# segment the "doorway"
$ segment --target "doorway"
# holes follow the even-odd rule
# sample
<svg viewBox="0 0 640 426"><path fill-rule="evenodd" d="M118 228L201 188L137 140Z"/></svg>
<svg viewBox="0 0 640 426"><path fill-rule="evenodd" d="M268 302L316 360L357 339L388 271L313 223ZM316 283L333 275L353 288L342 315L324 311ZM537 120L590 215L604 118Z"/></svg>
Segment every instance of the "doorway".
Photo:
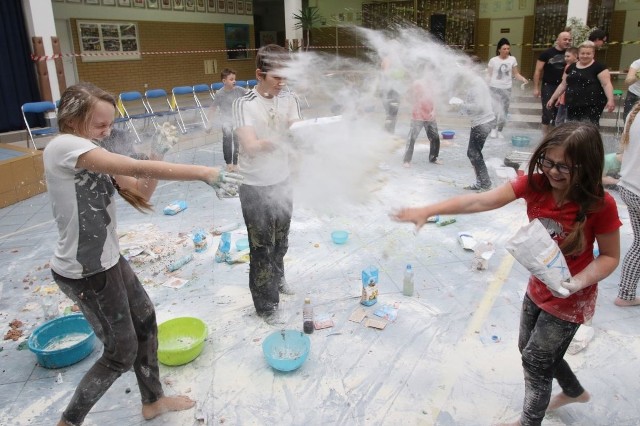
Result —
<svg viewBox="0 0 640 426"><path fill-rule="evenodd" d="M56 32L62 54L68 54L73 52L71 34L69 21L65 19L56 19L55 24ZM74 84L78 81L76 67L76 58L73 56L63 56L62 61L66 85L68 87Z"/></svg>
<svg viewBox="0 0 640 426"><path fill-rule="evenodd" d="M488 57L489 59L495 56L496 45L501 38L505 38L508 39L511 45L511 55L515 57L518 62L518 65L521 70L522 49L524 18L509 18L507 19L494 19L491 21L490 38L489 43L491 44Z"/></svg>

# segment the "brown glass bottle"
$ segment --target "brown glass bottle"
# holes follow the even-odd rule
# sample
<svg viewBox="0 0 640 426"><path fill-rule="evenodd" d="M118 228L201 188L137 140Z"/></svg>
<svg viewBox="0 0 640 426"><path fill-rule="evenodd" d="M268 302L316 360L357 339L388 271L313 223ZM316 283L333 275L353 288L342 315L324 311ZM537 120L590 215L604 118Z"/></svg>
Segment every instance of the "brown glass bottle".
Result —
<svg viewBox="0 0 640 426"><path fill-rule="evenodd" d="M314 329L313 318L313 308L311 305L310 298L305 298L303 309L303 329L304 333L309 334L313 333Z"/></svg>

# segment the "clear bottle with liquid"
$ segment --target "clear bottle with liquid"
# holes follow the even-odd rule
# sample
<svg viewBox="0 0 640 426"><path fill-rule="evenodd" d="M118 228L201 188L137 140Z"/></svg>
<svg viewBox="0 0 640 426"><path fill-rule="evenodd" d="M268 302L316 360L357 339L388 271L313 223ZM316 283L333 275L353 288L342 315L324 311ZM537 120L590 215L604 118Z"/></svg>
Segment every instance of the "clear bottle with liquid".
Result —
<svg viewBox="0 0 640 426"><path fill-rule="evenodd" d="M414 278L412 266L409 264L407 264L404 274L403 283L403 295L408 296L413 296L414 292Z"/></svg>
<svg viewBox="0 0 640 426"><path fill-rule="evenodd" d="M303 331L307 334L313 333L314 329L313 316L314 318L313 312L313 308L311 304L310 298L305 298L303 308Z"/></svg>

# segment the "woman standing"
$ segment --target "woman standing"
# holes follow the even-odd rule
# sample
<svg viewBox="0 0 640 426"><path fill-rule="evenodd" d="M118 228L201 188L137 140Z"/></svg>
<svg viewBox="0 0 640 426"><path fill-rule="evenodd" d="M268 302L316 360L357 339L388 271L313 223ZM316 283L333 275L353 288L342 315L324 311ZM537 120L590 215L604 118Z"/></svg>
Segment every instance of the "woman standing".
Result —
<svg viewBox="0 0 640 426"><path fill-rule="evenodd" d="M628 115L634 106L640 99L640 80L638 74L640 71L640 59L636 59L630 66L627 75L625 79L625 85L628 86L628 89L625 100L623 114L623 121L625 121Z"/></svg>
<svg viewBox="0 0 640 426"><path fill-rule="evenodd" d="M568 67L563 75L563 79L547 104L548 109L554 108L557 100L566 90L567 121L589 121L598 126L600 117L605 106L608 112L614 112L615 102L613 95L613 90L609 71L605 66L594 60L595 52L595 44L590 41L585 41L579 46L578 61Z"/></svg>
<svg viewBox="0 0 640 426"><path fill-rule="evenodd" d="M488 61L488 69L489 85L493 100L494 113L497 119L496 127L491 130L489 137L503 139L502 131L504 127L509 108L512 86L512 80L515 78L527 85L528 80L519 73L517 61L510 53L510 42L505 38L501 38L498 43L495 56Z"/></svg>
<svg viewBox="0 0 640 426"><path fill-rule="evenodd" d="M636 291L640 276L640 151L640 120L636 120L638 112L640 112L640 103L636 103L628 117L622 137L621 144L624 150L620 172L621 177L617 184L622 198L627 205L634 237L633 242L625 256L623 262L618 294L614 304L621 306L631 306L640 305L640 300L637 296Z"/></svg>

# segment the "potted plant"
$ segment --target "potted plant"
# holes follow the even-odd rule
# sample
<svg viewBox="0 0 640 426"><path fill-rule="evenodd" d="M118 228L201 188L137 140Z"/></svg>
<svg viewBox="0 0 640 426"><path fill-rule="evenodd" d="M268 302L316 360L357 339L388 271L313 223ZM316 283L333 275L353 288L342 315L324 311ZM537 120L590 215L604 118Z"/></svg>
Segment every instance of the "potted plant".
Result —
<svg viewBox="0 0 640 426"><path fill-rule="evenodd" d="M316 25L320 23L323 17L319 13L317 7L305 7L300 10L298 14L293 14L293 17L296 22L294 26L295 29L303 29L303 34L304 40L303 42L304 46L304 50L308 50L310 45L311 29Z"/></svg>

